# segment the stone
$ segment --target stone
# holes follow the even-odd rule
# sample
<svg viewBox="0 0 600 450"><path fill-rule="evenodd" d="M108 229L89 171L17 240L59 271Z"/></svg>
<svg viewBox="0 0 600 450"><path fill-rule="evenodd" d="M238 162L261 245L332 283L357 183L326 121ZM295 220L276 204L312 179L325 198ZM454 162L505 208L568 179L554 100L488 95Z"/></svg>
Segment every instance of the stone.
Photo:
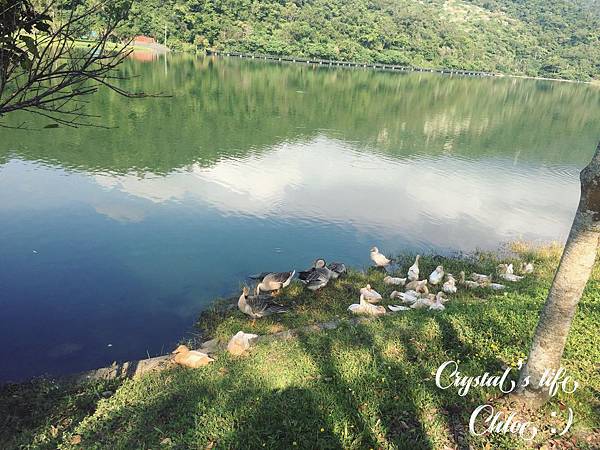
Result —
<svg viewBox="0 0 600 450"><path fill-rule="evenodd" d="M222 346L220 340L217 338L204 342L199 350L199 351L210 354L216 352L221 349Z"/></svg>

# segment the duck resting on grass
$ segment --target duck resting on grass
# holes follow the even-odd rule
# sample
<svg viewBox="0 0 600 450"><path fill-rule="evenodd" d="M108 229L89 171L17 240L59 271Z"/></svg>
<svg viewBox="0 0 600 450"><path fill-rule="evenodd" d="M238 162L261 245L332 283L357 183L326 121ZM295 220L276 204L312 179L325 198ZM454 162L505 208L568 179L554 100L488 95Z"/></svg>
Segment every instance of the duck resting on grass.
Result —
<svg viewBox="0 0 600 450"><path fill-rule="evenodd" d="M353 304L348 307L348 310L355 314L359 315L376 316L380 316L385 314L386 312L385 308L382 306L375 305L368 303L361 293L359 304Z"/></svg>
<svg viewBox="0 0 600 450"><path fill-rule="evenodd" d="M238 306L239 310L253 319L265 317L274 314L287 313L288 309L272 301L271 296L267 295L261 295L249 296L249 287L244 286L238 301Z"/></svg>
<svg viewBox="0 0 600 450"><path fill-rule="evenodd" d="M419 278L419 267L418 262L419 264L420 255L417 255L414 263L408 270L407 277L409 281L417 281Z"/></svg>
<svg viewBox="0 0 600 450"><path fill-rule="evenodd" d="M397 298L401 299L403 303L409 304L413 303L422 297L423 295L413 290L409 290L405 292L394 291L390 294L390 298L393 299Z"/></svg>
<svg viewBox="0 0 600 450"><path fill-rule="evenodd" d="M388 285L394 285L403 286L406 284L407 278L402 278L389 276L385 276L387 277L384 277L383 282Z"/></svg>
<svg viewBox="0 0 600 450"><path fill-rule="evenodd" d="M462 271L459 274L459 284L463 285L468 288L471 289L475 289L481 287L481 286L478 282L470 280L465 279L465 273L466 272Z"/></svg>
<svg viewBox="0 0 600 450"><path fill-rule="evenodd" d="M328 265L328 267L331 271L331 279L336 279L341 276L345 275L347 273L347 269L344 263L337 262L333 262Z"/></svg>
<svg viewBox="0 0 600 450"><path fill-rule="evenodd" d="M490 288L493 290L503 290L507 287L502 284L491 282L491 276L484 276L483 281L466 280L464 271L461 271L459 275L459 283L470 289L483 288Z"/></svg>
<svg viewBox="0 0 600 450"><path fill-rule="evenodd" d="M208 355L208 354L200 352L201 351L191 350L185 345L180 345L171 353L174 355L173 360L176 364L191 368L198 368L206 365L215 360Z"/></svg>
<svg viewBox="0 0 600 450"><path fill-rule="evenodd" d="M310 270L299 272L299 280L310 290L315 291L326 286L332 276L333 271L328 268L324 259L319 259L315 261L314 266Z"/></svg>
<svg viewBox="0 0 600 450"><path fill-rule="evenodd" d="M513 263L510 264L499 264L497 267L498 273L500 277L508 281L515 282L522 280L525 277L521 276L514 275Z"/></svg>
<svg viewBox="0 0 600 450"><path fill-rule="evenodd" d="M473 272L470 276L471 280L480 283L492 282L492 275L486 275Z"/></svg>
<svg viewBox="0 0 600 450"><path fill-rule="evenodd" d="M419 298L413 303L409 306L413 309L421 309L428 308L433 304L435 300L435 296L432 295L434 294L429 294L424 297Z"/></svg>
<svg viewBox="0 0 600 450"><path fill-rule="evenodd" d="M388 305L388 309L393 312L406 311L411 310L411 308L407 306L397 305Z"/></svg>
<svg viewBox="0 0 600 450"><path fill-rule="evenodd" d="M443 292L447 293L448 294L453 294L457 293L456 280L452 274L447 274L446 277L447 277L447 281L443 283L442 288Z"/></svg>
<svg viewBox="0 0 600 450"><path fill-rule="evenodd" d="M291 272L283 272L273 273L275 272L268 273L263 277L260 283L256 287L255 293L258 295L262 292L267 292L278 291L288 286L295 274L295 270Z"/></svg>
<svg viewBox="0 0 600 450"><path fill-rule="evenodd" d="M436 267L436 269L430 274L429 279L429 283L435 286L436 285L442 281L444 276L444 269L442 265L440 265Z"/></svg>
<svg viewBox="0 0 600 450"><path fill-rule="evenodd" d="M427 280L415 280L408 283L405 286L406 290L414 290L420 293L427 294L428 294Z"/></svg>
<svg viewBox="0 0 600 450"><path fill-rule="evenodd" d="M441 291L436 294L434 302L429 306L430 311L431 310L436 310L440 311L445 309L444 303L443 292L441 292Z"/></svg>
<svg viewBox="0 0 600 450"><path fill-rule="evenodd" d="M534 269L534 266L532 262L528 262L526 263L522 262L521 265L521 273L525 274L529 274L533 273Z"/></svg>
<svg viewBox="0 0 600 450"><path fill-rule="evenodd" d="M378 303L382 298L381 294L380 294L375 290L371 288L370 284L367 284L366 287L360 289L360 293L368 303Z"/></svg>
<svg viewBox="0 0 600 450"><path fill-rule="evenodd" d="M390 265L393 261L394 260L387 258L384 254L380 253L378 248L374 246L374 247L371 248L370 253L370 259L372 260L376 267L383 268L385 268Z"/></svg>

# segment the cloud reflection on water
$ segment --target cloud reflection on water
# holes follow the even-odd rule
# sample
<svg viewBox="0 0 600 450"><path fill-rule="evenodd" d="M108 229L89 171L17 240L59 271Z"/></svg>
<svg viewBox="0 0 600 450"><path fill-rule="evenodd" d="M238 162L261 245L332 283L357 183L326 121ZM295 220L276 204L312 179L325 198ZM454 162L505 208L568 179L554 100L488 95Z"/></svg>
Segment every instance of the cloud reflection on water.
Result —
<svg viewBox="0 0 600 450"><path fill-rule="evenodd" d="M521 237L540 240L565 239L577 203L578 182L576 169L517 164L512 160L498 158L464 159L449 155L398 159L388 158L379 154L354 149L344 142L331 140L321 136L308 143L283 143L270 151L236 160L222 159L209 168L191 164L187 169L164 176L139 177L133 174L120 176L94 175L96 182L101 186L156 203L179 202L192 208L198 201L227 215L239 215L282 220L304 220L337 224L385 238L401 235L421 247L469 250L477 247L492 248L507 240Z"/></svg>

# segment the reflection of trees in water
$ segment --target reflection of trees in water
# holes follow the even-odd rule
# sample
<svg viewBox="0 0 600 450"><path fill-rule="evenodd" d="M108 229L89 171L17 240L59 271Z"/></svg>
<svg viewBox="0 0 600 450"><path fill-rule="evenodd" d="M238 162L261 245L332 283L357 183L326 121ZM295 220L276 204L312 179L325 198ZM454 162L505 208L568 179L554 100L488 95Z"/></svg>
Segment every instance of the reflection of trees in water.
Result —
<svg viewBox="0 0 600 450"><path fill-rule="evenodd" d="M171 93L173 98L126 100L107 90L95 97L88 112L100 115L112 129L65 129L28 133L6 130L0 162L11 149L18 156L85 170L130 171L163 173L195 163L210 165L224 157L236 158L252 152L263 150L283 141L304 141L320 135L357 143L356 147L397 157L418 153L434 154L448 152L473 157L482 155L512 157L518 152L520 160L536 160L550 163L581 164L589 157L600 121L600 91L589 86L513 79L461 78L424 74L394 74L364 70L334 70L310 66L179 56L154 64L127 63L122 69L128 76L138 75L128 83L128 89Z"/></svg>

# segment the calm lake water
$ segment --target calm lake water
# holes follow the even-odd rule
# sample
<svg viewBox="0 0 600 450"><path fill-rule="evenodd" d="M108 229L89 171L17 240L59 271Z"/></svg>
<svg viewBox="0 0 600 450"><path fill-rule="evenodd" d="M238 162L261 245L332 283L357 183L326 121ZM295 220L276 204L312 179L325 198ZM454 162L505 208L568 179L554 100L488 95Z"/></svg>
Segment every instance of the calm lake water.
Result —
<svg viewBox="0 0 600 450"><path fill-rule="evenodd" d="M138 76L127 85L132 89L172 94L171 98L128 100L106 90L93 97L88 112L101 115L102 124L112 128L51 129L32 131L0 130L0 343L0 380L18 380L42 374L63 374L168 351L177 340L192 329L195 317L215 297L235 294L247 273L307 267L316 256L343 261L357 267L367 266L369 248L374 244L387 253L410 251L445 253L495 248L510 239L565 240L578 198L578 172L588 161L600 136L600 89L582 85L510 79L481 79L322 68L224 59L171 57L152 62L127 62L125 73ZM10 123L37 120L26 116L14 116Z"/></svg>

